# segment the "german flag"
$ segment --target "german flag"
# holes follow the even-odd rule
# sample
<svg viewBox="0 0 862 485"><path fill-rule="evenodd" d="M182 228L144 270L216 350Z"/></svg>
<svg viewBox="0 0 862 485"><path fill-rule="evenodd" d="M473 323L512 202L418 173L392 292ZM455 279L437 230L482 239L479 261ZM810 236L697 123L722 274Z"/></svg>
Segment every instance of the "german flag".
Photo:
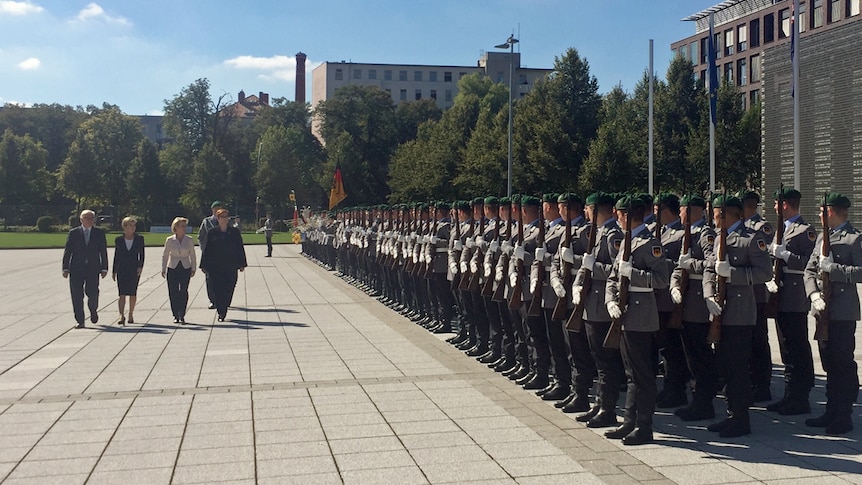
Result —
<svg viewBox="0 0 862 485"><path fill-rule="evenodd" d="M331 210L346 198L347 195L344 189L341 168L337 164L335 172L334 178L330 193L329 204L329 210Z"/></svg>

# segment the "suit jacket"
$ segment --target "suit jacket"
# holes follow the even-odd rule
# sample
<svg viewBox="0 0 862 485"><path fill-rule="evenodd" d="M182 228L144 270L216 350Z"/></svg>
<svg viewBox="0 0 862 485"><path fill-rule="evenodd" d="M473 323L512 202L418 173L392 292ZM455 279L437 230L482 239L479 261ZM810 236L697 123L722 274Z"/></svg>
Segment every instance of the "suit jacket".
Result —
<svg viewBox="0 0 862 485"><path fill-rule="evenodd" d="M127 274L136 273L138 268L143 268L144 264L144 237L135 233L131 249L127 249L124 236L118 236L115 240L115 249L112 270L113 274Z"/></svg>
<svg viewBox="0 0 862 485"><path fill-rule="evenodd" d="M107 247L105 234L102 229L95 227L91 228L89 244L85 243L83 225L69 231L66 241L62 263L62 270L71 274L95 274L108 271Z"/></svg>
<svg viewBox="0 0 862 485"><path fill-rule="evenodd" d="M830 297L827 303L827 309L830 319L860 321L860 302L856 284L862 282L862 234L848 223L839 229L832 231L829 237L833 259L836 264L830 273ZM804 279L806 292L809 298L814 293L822 290L822 283L820 279L819 260L824 234L819 234L805 271Z"/></svg>

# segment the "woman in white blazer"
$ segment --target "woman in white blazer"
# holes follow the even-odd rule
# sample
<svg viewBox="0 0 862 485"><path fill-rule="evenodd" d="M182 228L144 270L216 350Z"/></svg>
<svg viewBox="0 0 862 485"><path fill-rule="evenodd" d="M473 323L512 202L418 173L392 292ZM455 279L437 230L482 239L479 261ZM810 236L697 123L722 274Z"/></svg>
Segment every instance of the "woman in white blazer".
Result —
<svg viewBox="0 0 862 485"><path fill-rule="evenodd" d="M166 238L162 261L162 278L166 276L170 301L175 323L185 323L185 316L188 299L188 289L190 278L195 275L196 265L196 257L193 239L186 235L188 219L181 217L176 217L171 224L173 235Z"/></svg>

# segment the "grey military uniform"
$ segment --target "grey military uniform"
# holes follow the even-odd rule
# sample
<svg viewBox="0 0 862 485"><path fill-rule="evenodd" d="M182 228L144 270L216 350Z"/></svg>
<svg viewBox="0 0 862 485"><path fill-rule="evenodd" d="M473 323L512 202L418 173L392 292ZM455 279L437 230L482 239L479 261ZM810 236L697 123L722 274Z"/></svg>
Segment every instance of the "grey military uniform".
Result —
<svg viewBox="0 0 862 485"><path fill-rule="evenodd" d="M522 302L532 301L532 295L529 290L530 283L529 272L529 268L531 268L536 248L538 248L538 237L540 231L538 225L540 220L536 220L524 226L523 232L524 236L523 246L525 253L523 262L524 274L522 281ZM510 274L516 270L518 262L513 256L510 260Z"/></svg>
<svg viewBox="0 0 862 485"><path fill-rule="evenodd" d="M436 242L429 242L426 248L426 260L430 262L434 273L448 273L448 246L450 238L451 227L451 223L447 218L437 222L437 232L431 236L437 238Z"/></svg>
<svg viewBox="0 0 862 485"><path fill-rule="evenodd" d="M598 228L595 247L592 254L596 256L596 261L592 270L592 282L584 304L584 320L595 322L610 322L611 320L605 305L606 282L610 275L613 263L621 247L624 235L615 218L609 220L602 226ZM583 285L584 271L580 269L576 278L575 285Z"/></svg>
<svg viewBox="0 0 862 485"><path fill-rule="evenodd" d="M583 261L583 255L587 252L589 240L589 233L591 225L581 216L572 221L571 226L572 233L570 246L573 253L573 262L571 266L571 277L573 282ZM565 234L563 234L563 239L560 244L559 248L552 260L550 276L550 282L559 281L562 283L566 280L563 273L564 263L562 260L562 249L565 238ZM572 309L573 305L570 297L567 304L567 308Z"/></svg>
<svg viewBox="0 0 862 485"><path fill-rule="evenodd" d="M702 283L704 271L706 264L706 255L712 253L716 233L701 220L691 226L691 244L689 253L693 260L684 267L675 268L671 278L670 287L680 289L683 270L687 271L689 280L686 292L683 296L683 321L704 323L709 322L710 318L703 295L703 287Z"/></svg>
<svg viewBox="0 0 862 485"><path fill-rule="evenodd" d="M663 227L661 235L661 245L663 246L666 256L666 263L668 266L668 274L672 273L680 256L684 234L684 227L678 218L677 220ZM656 299L659 312L672 312L675 306L670 295L669 287L662 289L656 289Z"/></svg>
<svg viewBox="0 0 862 485"><path fill-rule="evenodd" d="M746 226L762 233L764 237L764 240L768 246L774 240L774 231L771 224L758 214L756 213L744 221ZM756 301L758 303L766 303L768 299L767 291L764 284L755 285L754 289Z"/></svg>
<svg viewBox="0 0 862 485"><path fill-rule="evenodd" d="M653 332L659 330L658 310L654 291L668 288L670 281L670 271L664 251L659 241L645 227L632 237L631 248L631 262L633 267L629 289L627 307L623 308L622 327L624 331ZM615 258L611 273L608 278L605 293L605 301L619 301L619 284L620 280L619 267L622 254Z"/></svg>
<svg viewBox="0 0 862 485"><path fill-rule="evenodd" d="M778 312L794 312L809 313L810 304L804 283L804 271L814 249L817 238L816 232L812 226L804 221L800 216L788 225L785 230L783 242L786 248L791 253L782 271L781 281L777 282L780 287Z"/></svg>
<svg viewBox="0 0 862 485"><path fill-rule="evenodd" d="M862 234L848 222L831 232L830 237L831 252L835 265L830 274L830 298L827 304L830 320L860 321L860 304L856 284L862 282ZM822 291L822 284L820 279L819 258L823 234L820 234L815 243L813 251L805 269L804 281L806 293L809 297L816 292Z"/></svg>
<svg viewBox="0 0 862 485"><path fill-rule="evenodd" d="M553 309L557 301L557 297L550 285L550 276L553 270L552 266L552 262L558 252L558 249L562 242L562 238L565 233L565 225L562 221L562 219L558 219L552 226L550 223L545 236L544 247L546 251L542 262L534 259L530 269L530 280L538 278L539 274L539 264L543 266L545 271L543 281L537 282L542 285L542 308Z"/></svg>

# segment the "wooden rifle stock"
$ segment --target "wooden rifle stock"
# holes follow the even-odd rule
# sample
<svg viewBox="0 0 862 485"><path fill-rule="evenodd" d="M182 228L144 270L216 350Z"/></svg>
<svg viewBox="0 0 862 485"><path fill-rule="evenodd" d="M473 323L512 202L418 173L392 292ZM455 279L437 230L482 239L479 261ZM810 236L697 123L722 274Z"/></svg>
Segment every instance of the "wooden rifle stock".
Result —
<svg viewBox="0 0 862 485"><path fill-rule="evenodd" d="M506 275L504 275L501 281L497 282L497 287L494 291L492 298L492 301L499 302L505 302ZM509 255L505 254L501 249L501 253L497 265L502 267L504 269L508 267ZM511 215L507 221L507 230L506 228L505 238L511 240L512 232L512 218ZM495 275L492 275L491 279L495 278Z"/></svg>
<svg viewBox="0 0 862 485"><path fill-rule="evenodd" d="M483 254L482 249L478 240L483 239L485 228L485 217L481 215L480 222L479 232L474 239L477 239L473 255L471 255L471 260L474 259L477 261L477 271L473 272L471 269L470 272L471 272L468 286L468 291L480 291L480 280L482 273L482 267L484 255Z"/></svg>
<svg viewBox="0 0 862 485"><path fill-rule="evenodd" d="M579 302L575 307L566 324L566 329L573 332L579 333L583 327L583 316L586 299L591 289L592 281L592 270L584 268ZM593 204L593 220L591 224L588 242L587 254L592 254L596 245L597 241L598 226L596 222L597 205Z"/></svg>
<svg viewBox="0 0 862 485"><path fill-rule="evenodd" d="M566 261L562 261L561 268L561 273L564 288L566 292L562 297L558 297L552 313L552 321L561 321L565 320L566 314L568 307L568 301L570 300L571 278L571 270L572 264ZM563 248L571 248L571 219L572 213L567 202L566 209L566 218L565 231L562 247L558 249L558 253L562 254Z"/></svg>
<svg viewBox="0 0 862 485"><path fill-rule="evenodd" d="M516 282L509 300L509 309L516 309L520 308L522 302L523 272L524 268L522 259L516 261ZM518 244L514 247L512 257L515 257L514 252L518 247L523 245L524 239L524 234L523 230L524 220L523 212L521 212L518 225ZM521 207L519 204L518 208L519 212Z"/></svg>
<svg viewBox="0 0 862 485"><path fill-rule="evenodd" d="M483 285L481 292L482 295L488 297L492 297L494 293L494 289L493 286L494 282L494 278L493 267L492 272L486 279ZM495 222L494 237L493 241L496 241L499 245L500 233L501 233L500 228L500 218L498 212L498 216ZM484 260L483 263L482 261L484 271Z"/></svg>
<svg viewBox="0 0 862 485"><path fill-rule="evenodd" d="M778 287L777 293L769 293L765 310L767 318L773 318L777 317L779 302L779 294L781 291L781 282L783 278L783 270L785 262L782 258L775 257L773 263L773 280ZM777 246L783 243L785 230L783 206L784 198L783 182L778 192L777 205L777 211L778 217L774 242Z"/></svg>
<svg viewBox="0 0 862 485"><path fill-rule="evenodd" d="M686 219L684 223L684 232L681 250L681 254L690 253L691 247L691 206L686 207ZM668 328L680 329L683 328L683 319L684 301L680 303L675 303L670 318ZM680 269L679 290L684 299L687 292L689 281L689 274L687 269Z"/></svg>
<svg viewBox="0 0 862 485"><path fill-rule="evenodd" d="M469 257L468 259L467 270L461 273L461 278L458 285L458 289L464 291L469 291L470 287L471 278L471 274L469 266ZM467 240L474 238L476 230L476 221L474 220L471 224L470 230L468 235ZM464 251L468 251L469 248L465 245ZM463 251L462 253L462 261L463 259Z"/></svg>
<svg viewBox="0 0 862 485"><path fill-rule="evenodd" d="M458 213L457 209L453 211L453 223L455 226L456 242L460 242L462 237L461 232L461 222ZM451 286L450 287L452 291L457 290L461 279L460 268L458 261L455 261L456 271L451 282Z"/></svg>
<svg viewBox="0 0 862 485"><path fill-rule="evenodd" d="M724 202L726 190L723 190L722 205L720 208L721 231L719 239L720 243L717 256L717 261L726 261L727 229L727 222L725 216L725 209ZM712 316L707 338L707 343L714 344L720 341L721 335L722 315L718 315ZM717 275L717 290L716 301L723 310L726 303L727 282L725 277Z"/></svg>
<svg viewBox="0 0 862 485"><path fill-rule="evenodd" d="M603 342L603 348L619 349L622 333L622 324L621 319L613 319ZM625 236L622 257L621 261L628 261L631 257L632 231L631 222L631 205L626 212ZM624 276L620 275L619 282L619 306L623 313L626 311L626 307L628 303L629 283L629 278Z"/></svg>
<svg viewBox="0 0 862 485"><path fill-rule="evenodd" d="M823 299L826 303L826 309L816 316L816 322L814 339L821 343L829 340L829 326L830 322L829 311L829 306L831 297L830 278L829 272L824 271L820 271L821 285L821 291ZM821 210L821 227L822 233L821 256L828 257L831 252L830 229L828 225L827 212L827 194L824 193L823 202Z"/></svg>
<svg viewBox="0 0 862 485"><path fill-rule="evenodd" d="M537 317L541 315L542 311L543 284L546 275L545 273L544 258L540 261L535 261L537 265L537 282L536 287L532 293L530 305L528 309L528 316ZM537 241L537 248L545 248L545 223L543 209L539 208L539 233Z"/></svg>

